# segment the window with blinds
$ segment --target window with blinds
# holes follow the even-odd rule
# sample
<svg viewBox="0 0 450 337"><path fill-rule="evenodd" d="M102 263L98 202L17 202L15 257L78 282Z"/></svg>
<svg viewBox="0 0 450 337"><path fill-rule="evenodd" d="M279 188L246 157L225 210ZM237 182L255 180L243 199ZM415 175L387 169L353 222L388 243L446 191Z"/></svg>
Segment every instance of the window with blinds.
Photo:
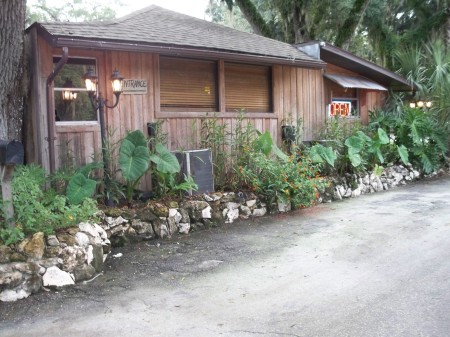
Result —
<svg viewBox="0 0 450 337"><path fill-rule="evenodd" d="M217 85L217 63L213 61L202 61L196 60L165 57L160 57L160 101L161 111L181 111L188 112L192 111L205 112L213 112L218 110Z"/></svg>
<svg viewBox="0 0 450 337"><path fill-rule="evenodd" d="M231 63L225 62L225 103L227 112L232 112L244 109L248 112L273 112L272 103L272 76L271 67L267 66L251 65Z"/></svg>

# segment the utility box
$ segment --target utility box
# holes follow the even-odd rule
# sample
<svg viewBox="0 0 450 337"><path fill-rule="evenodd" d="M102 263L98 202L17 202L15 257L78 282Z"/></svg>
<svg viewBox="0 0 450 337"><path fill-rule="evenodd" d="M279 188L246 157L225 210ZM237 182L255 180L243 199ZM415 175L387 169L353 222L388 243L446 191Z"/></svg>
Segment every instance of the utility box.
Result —
<svg viewBox="0 0 450 337"><path fill-rule="evenodd" d="M9 165L18 165L24 163L24 148L21 142L14 140L0 140L0 166Z"/></svg>
<svg viewBox="0 0 450 337"><path fill-rule="evenodd" d="M193 150L178 152L174 152L180 164L182 173L189 177L192 177L194 181L198 186L198 191L188 191L189 195L195 194L210 193L214 192L214 180L213 171L212 154L210 149L202 149L198 150Z"/></svg>

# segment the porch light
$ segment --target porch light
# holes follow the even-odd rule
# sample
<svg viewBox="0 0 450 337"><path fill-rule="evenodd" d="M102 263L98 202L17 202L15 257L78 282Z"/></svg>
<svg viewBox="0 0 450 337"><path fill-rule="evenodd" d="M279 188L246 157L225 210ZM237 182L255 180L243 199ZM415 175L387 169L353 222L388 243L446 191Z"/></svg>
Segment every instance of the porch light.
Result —
<svg viewBox="0 0 450 337"><path fill-rule="evenodd" d="M62 100L65 102L69 102L69 103L73 101L77 98L77 92L70 89L74 89L74 86L71 80L70 79L66 79L65 83L63 85L64 90L62 92Z"/></svg>
<svg viewBox="0 0 450 337"><path fill-rule="evenodd" d="M123 78L120 73L117 69L115 69L112 74L111 79L112 87L114 94L121 94L123 90Z"/></svg>
<svg viewBox="0 0 450 337"><path fill-rule="evenodd" d="M83 79L85 82L86 90L88 91L89 95L92 95L96 93L97 89L98 78L94 71L90 66L85 74L84 73Z"/></svg>

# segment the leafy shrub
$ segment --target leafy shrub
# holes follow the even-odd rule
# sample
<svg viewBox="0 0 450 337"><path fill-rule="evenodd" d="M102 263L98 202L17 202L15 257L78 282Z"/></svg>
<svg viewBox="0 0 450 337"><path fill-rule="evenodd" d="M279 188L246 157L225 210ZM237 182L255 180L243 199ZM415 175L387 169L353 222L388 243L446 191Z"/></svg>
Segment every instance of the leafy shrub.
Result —
<svg viewBox="0 0 450 337"><path fill-rule="evenodd" d="M263 198L269 206L279 200L286 203L291 203L293 208L310 206L317 198L317 192L316 185L321 181L317 178L318 170L318 166L313 164L309 158L300 157L292 155L286 160L275 157L267 156L260 152L257 152L252 155L248 165L240 168L241 174L248 187Z"/></svg>
<svg viewBox="0 0 450 337"><path fill-rule="evenodd" d="M317 184L322 183L318 176L318 169L321 164L314 164L310 158L304 156L299 153L288 156L279 149L274 143L268 132L260 134L254 142L252 148L247 150L247 154L249 159L246 165L239 167L239 176L244 186L255 192L265 200L269 206L279 201L286 203L290 203L293 208L309 206L317 199Z"/></svg>
<svg viewBox="0 0 450 337"><path fill-rule="evenodd" d="M360 123L348 122L344 119L337 117L327 119L324 127L321 131L320 129L318 138L320 139L322 145L331 148L335 155L334 166L328 165L322 167L322 173L326 175L342 175L345 173L353 171L353 167L351 164L347 154L347 147L345 146L345 142L348 138L357 134L357 132L362 130L362 127Z"/></svg>
<svg viewBox="0 0 450 337"><path fill-rule="evenodd" d="M419 166L424 172L429 173L440 168L444 164L446 153L448 150L448 134L445 126L438 123L436 119L432 115L421 109L405 107L401 116L397 121L395 127L395 143L399 145L403 145L408 151L411 161L415 166Z"/></svg>
<svg viewBox="0 0 450 337"><path fill-rule="evenodd" d="M47 181L43 168L33 165L17 166L12 183L13 193L13 202L15 213L16 229L9 229L1 228L1 239L8 243L13 243L26 235L41 231L47 234L52 233L59 228L63 228L71 226L81 221L92 219L97 210L96 202L92 199L86 198L78 204L74 205L69 204L66 196L59 195L52 189L45 190L45 185Z"/></svg>
<svg viewBox="0 0 450 337"><path fill-rule="evenodd" d="M249 160L248 155L253 142L258 135L257 131L253 125L247 122L246 114L245 110L240 110L237 118L232 128L225 123L221 123L216 116L203 120L201 128L201 147L211 149L212 157L215 187L220 190L227 189L232 190L240 186L241 182L235 168L246 164Z"/></svg>

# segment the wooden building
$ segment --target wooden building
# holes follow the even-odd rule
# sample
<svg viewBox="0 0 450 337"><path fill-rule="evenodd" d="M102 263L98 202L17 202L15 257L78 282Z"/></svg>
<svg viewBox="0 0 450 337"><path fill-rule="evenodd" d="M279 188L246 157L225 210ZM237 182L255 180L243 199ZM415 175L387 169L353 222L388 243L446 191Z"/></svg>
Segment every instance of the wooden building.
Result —
<svg viewBox="0 0 450 337"><path fill-rule="evenodd" d="M382 108L390 91L412 91L413 89L409 83L403 77L384 68L359 57L344 50L322 41L312 41L305 43L296 45L298 49L304 52L308 55L326 62L326 67L323 74L324 80L324 84L325 112L328 117L338 115L353 120L358 120L363 124L367 124L369 120L369 112L375 108Z"/></svg>
<svg viewBox="0 0 450 337"><path fill-rule="evenodd" d="M81 165L90 161L101 152L100 128L98 114L90 105L82 80L83 72L92 67L99 77L98 89L110 104L115 99L108 79L114 69L119 69L124 78L125 89L116 108L106 110L106 127L112 131L116 140L124 136L128 130L140 129L147 134L147 123L163 120L163 130L167 135L170 149L191 149L200 136L200 121L213 115L232 130L240 109L246 109L248 121L261 131L269 131L274 138L280 141L281 127L287 120L302 118L304 140L312 140L317 129L323 125L327 116L327 108L337 92L331 78L325 77L332 73L358 73L359 69L349 70L346 64L323 58L303 50L305 46L295 46L236 30L154 6L151 6L113 21L76 23L67 22L35 23L26 30L31 57L32 89L26 121L27 138L26 145L26 161L39 164L49 171L53 171L68 161ZM383 97L372 93L372 89L362 89L368 92L363 98L360 90L356 94L361 111L361 119L367 121L367 110L380 104ZM71 83L78 96L74 102L63 101L61 95L67 83ZM395 77L394 84L407 85L406 81ZM354 64L369 64L360 60ZM387 88L392 84L381 83Z"/></svg>

